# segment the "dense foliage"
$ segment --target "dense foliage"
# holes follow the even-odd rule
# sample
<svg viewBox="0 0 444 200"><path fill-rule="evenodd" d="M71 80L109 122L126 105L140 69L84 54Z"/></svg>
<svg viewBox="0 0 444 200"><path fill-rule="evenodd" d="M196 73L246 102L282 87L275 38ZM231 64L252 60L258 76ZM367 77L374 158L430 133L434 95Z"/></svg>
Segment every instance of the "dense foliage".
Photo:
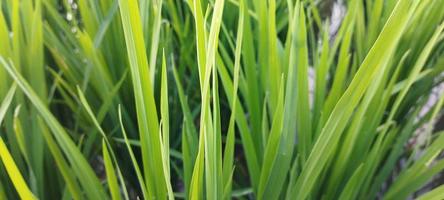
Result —
<svg viewBox="0 0 444 200"><path fill-rule="evenodd" d="M444 160L438 158L444 148L444 135L433 127L442 110L444 95L429 105L433 88L444 82L444 0L343 0L342 12L331 14L332 1L294 0L0 0L0 199L234 199L406 199L420 189L444 169ZM444 199L444 186L440 186L419 197L423 199Z"/></svg>

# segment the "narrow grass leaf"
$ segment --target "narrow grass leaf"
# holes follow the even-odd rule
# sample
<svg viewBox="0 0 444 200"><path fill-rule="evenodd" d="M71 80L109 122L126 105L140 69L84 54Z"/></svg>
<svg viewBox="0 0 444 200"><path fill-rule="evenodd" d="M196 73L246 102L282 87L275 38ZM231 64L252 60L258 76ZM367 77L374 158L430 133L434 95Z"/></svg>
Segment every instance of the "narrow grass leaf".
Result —
<svg viewBox="0 0 444 200"><path fill-rule="evenodd" d="M0 157L11 179L19 195L22 199L37 199L34 195L30 190L27 185L22 175L17 167L2 138L0 136Z"/></svg>

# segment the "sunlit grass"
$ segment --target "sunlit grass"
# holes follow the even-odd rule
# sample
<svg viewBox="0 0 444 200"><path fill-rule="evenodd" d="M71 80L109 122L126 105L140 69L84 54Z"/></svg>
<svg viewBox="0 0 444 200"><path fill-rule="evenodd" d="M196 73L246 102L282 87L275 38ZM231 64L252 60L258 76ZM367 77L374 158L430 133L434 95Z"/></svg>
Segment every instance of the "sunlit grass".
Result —
<svg viewBox="0 0 444 200"><path fill-rule="evenodd" d="M333 24L327 2L307 0L62 0L0 0L0 199L264 199L406 199L424 186L444 169L444 161L438 158L444 148L444 132L434 129L434 124L441 115L444 98L443 94L431 105L432 90L444 82L444 5L441 0L347 0L337 28ZM439 186L419 199L441 199L443 188ZM420 141L416 136L419 129L423 130ZM397 167L400 161L406 163L402 168Z"/></svg>

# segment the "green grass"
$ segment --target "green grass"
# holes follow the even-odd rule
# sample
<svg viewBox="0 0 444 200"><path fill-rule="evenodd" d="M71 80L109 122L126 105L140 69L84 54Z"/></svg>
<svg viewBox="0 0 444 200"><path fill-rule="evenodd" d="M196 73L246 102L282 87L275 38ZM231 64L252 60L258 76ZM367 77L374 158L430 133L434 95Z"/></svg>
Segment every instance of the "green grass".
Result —
<svg viewBox="0 0 444 200"><path fill-rule="evenodd" d="M432 90L444 82L444 5L441 0L343 0L346 9L339 27L331 26L328 1L307 0L90 0L0 0L0 199L302 199L406 199L415 194L420 199L442 199L443 185L439 186L418 196L417 192L444 170L444 162L440 157L444 149L444 133L432 125L442 116L444 96L439 96L432 106L428 100L433 97ZM421 139L416 137L421 128Z"/></svg>

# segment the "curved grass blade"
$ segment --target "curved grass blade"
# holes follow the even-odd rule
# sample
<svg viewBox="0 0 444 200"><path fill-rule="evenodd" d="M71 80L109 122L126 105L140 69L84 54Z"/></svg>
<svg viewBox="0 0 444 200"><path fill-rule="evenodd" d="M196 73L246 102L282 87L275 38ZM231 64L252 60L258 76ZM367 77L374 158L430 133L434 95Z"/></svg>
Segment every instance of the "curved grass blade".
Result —
<svg viewBox="0 0 444 200"><path fill-rule="evenodd" d="M70 162L77 177L82 177L78 179L89 198L104 198L106 195L97 177L86 159L82 154L76 145L71 139L68 134L57 120L51 113L46 106L40 99L23 77L17 72L15 68L11 66L0 56L0 62L6 70L26 95L39 113L50 129L63 152Z"/></svg>
<svg viewBox="0 0 444 200"><path fill-rule="evenodd" d="M122 117L121 107L119 104L118 110L120 126L121 126L123 137L124 135L124 140L130 156L132 163L133 166L137 176L138 181L140 185L142 193L145 198L147 198L147 194L145 182L142 175L141 171L135 156L131 147L131 145L128 139L126 131L124 127Z"/></svg>
<svg viewBox="0 0 444 200"><path fill-rule="evenodd" d="M121 173L119 166L117 162L117 159L113 151L110 143L107 136L104 131L101 127L86 99L80 88L81 87L77 87L78 92L80 101L86 110L93 123L97 128L99 132L102 136L103 137L102 142L103 142L107 145L106 149L102 149L104 158L105 159L105 155L106 156L110 157L108 158L110 163L107 164L105 160L105 167L109 168L107 169L106 170L107 174L109 182L111 193L113 199L120 199L120 195L118 195L119 192L118 187L117 180L113 180L115 179L115 171L113 166L113 162L115 163L117 171L117 173L119 176L120 181L122 185L123 194L125 195L126 199L128 199L128 193L126 189L125 182L125 181ZM109 147L111 151L108 150ZM102 148L103 148L103 144L102 143ZM109 172L110 174L109 176L108 174Z"/></svg>
<svg viewBox="0 0 444 200"><path fill-rule="evenodd" d="M372 80L379 70L383 69L387 66L387 62L392 55L395 49L416 5L409 1L403 0L399 1L390 18L386 24L382 32L357 72L349 86L336 105L321 132L307 160L297 181L293 194L296 199L306 199L312 191L314 185L320 174L325 167L326 163L338 141L343 131L353 112Z"/></svg>

